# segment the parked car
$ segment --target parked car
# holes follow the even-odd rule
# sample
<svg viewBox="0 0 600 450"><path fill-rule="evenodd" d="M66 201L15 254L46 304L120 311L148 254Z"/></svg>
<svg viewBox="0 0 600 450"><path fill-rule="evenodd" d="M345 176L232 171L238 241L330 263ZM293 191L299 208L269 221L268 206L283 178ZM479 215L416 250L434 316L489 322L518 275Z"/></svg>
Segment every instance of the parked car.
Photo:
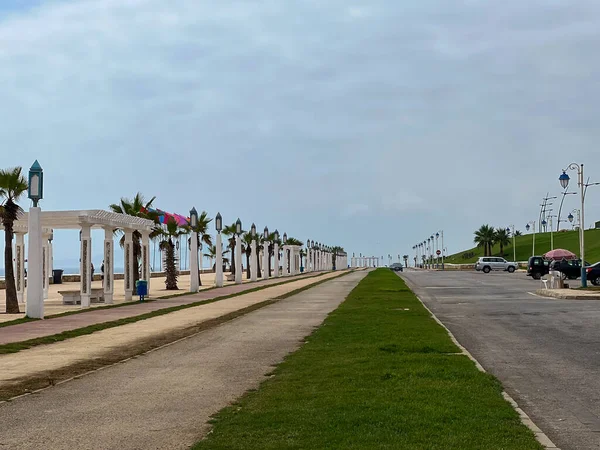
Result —
<svg viewBox="0 0 600 450"><path fill-rule="evenodd" d="M402 272L403 270L403 265L400 263L394 263L388 267L394 271L398 271Z"/></svg>
<svg viewBox="0 0 600 450"><path fill-rule="evenodd" d="M575 280L581 276L581 260L562 260L558 261L552 261L550 265L550 269L561 273L563 279L567 279ZM590 264L586 262L585 265L590 267Z"/></svg>
<svg viewBox="0 0 600 450"><path fill-rule="evenodd" d="M537 280L541 279L544 275L548 274L550 269L550 261L546 260L540 256L533 256L529 258L527 268L527 276L531 276L533 279Z"/></svg>
<svg viewBox="0 0 600 450"><path fill-rule="evenodd" d="M600 286L600 262L597 263L590 266L586 269L587 273L587 277L590 282L594 285L596 286Z"/></svg>
<svg viewBox="0 0 600 450"><path fill-rule="evenodd" d="M516 262L509 262L503 258L497 257L480 257L475 265L475 269L482 272L487 273L493 270L509 271L507 272L512 273L517 269L518 265Z"/></svg>

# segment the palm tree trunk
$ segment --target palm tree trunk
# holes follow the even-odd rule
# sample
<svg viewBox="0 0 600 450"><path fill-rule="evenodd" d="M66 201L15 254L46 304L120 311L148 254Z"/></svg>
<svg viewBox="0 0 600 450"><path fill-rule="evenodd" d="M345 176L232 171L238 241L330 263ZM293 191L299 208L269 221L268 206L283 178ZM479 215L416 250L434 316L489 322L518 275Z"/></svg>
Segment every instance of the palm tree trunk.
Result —
<svg viewBox="0 0 600 450"><path fill-rule="evenodd" d="M250 253L248 252L246 252L247 266L246 270L247 274L247 279L250 280L251 276L250 259Z"/></svg>
<svg viewBox="0 0 600 450"><path fill-rule="evenodd" d="M165 280L167 290L178 290L177 281L177 271L175 261L175 246L169 241L166 246L165 255L166 277L166 282Z"/></svg>
<svg viewBox="0 0 600 450"><path fill-rule="evenodd" d="M503 245L504 244L500 243L500 249L501 257L504 257L504 250Z"/></svg>
<svg viewBox="0 0 600 450"><path fill-rule="evenodd" d="M11 314L16 314L20 312L18 302L13 264L13 253L12 249L13 227L12 222L5 221L3 223L5 231L5 272L6 294L6 313Z"/></svg>
<svg viewBox="0 0 600 450"><path fill-rule="evenodd" d="M233 245L232 245L229 246L231 255L231 261L230 266L231 274L234 275L235 273L235 246Z"/></svg>
<svg viewBox="0 0 600 450"><path fill-rule="evenodd" d="M268 267L268 273L270 278L272 271L272 266L271 259L274 254L274 248L273 246L269 246L269 250Z"/></svg>
<svg viewBox="0 0 600 450"><path fill-rule="evenodd" d="M262 278L261 269L261 261L260 254L257 250L257 276L258 278Z"/></svg>

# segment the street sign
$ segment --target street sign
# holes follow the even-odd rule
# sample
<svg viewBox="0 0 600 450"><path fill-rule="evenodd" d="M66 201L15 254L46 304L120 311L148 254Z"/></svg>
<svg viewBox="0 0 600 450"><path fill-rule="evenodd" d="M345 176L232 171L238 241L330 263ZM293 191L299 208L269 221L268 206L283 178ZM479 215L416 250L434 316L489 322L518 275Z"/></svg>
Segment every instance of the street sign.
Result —
<svg viewBox="0 0 600 450"><path fill-rule="evenodd" d="M441 250L437 250L436 253L438 256L441 255Z"/></svg>

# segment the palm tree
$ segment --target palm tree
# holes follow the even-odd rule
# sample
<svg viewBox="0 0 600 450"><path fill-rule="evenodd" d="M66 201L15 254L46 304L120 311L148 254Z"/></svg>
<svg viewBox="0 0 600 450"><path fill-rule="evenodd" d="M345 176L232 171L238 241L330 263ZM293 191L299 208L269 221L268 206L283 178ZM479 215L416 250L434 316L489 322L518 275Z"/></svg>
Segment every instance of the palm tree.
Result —
<svg viewBox="0 0 600 450"><path fill-rule="evenodd" d="M504 247L509 245L510 243L510 235L508 231L504 228L503 227L496 229L495 234L494 241L500 245L500 253L503 258L504 256Z"/></svg>
<svg viewBox="0 0 600 450"><path fill-rule="evenodd" d="M522 232L519 230L517 230L514 232L514 236L517 237L518 237L522 236Z"/></svg>
<svg viewBox="0 0 600 450"><path fill-rule="evenodd" d="M12 241L14 233L14 223L24 211L17 203L22 195L27 191L28 187L27 182L22 174L22 167L0 170L0 199L4 200L0 207L0 219L4 228L5 234L5 271L6 293L6 313L11 314L20 312L18 302L14 272L13 265L13 258Z"/></svg>
<svg viewBox="0 0 600 450"><path fill-rule="evenodd" d="M334 270L337 270L336 264L337 258L338 255L344 253L344 251L343 247L338 246L334 246L331 250L333 258L333 266Z"/></svg>
<svg viewBox="0 0 600 450"><path fill-rule="evenodd" d="M204 256L211 259L211 263L213 268L213 272L216 272L216 245L210 245L208 248L208 252L203 254L205 255ZM230 260L224 256L228 253L229 253L229 249L225 250L221 249L222 253L222 260L223 264L227 264ZM222 248L222 243L221 246ZM214 263L212 262L215 261Z"/></svg>
<svg viewBox="0 0 600 450"><path fill-rule="evenodd" d="M280 237L276 238L275 232L269 234L268 239L269 243L270 243L268 247L269 256L268 260L269 268L268 266L269 273L270 275L272 268L271 263L271 259L274 255L274 251L275 245L276 243L280 249L281 248L282 242ZM275 270L279 270L278 266Z"/></svg>
<svg viewBox="0 0 600 450"><path fill-rule="evenodd" d="M475 235L474 242L477 246L479 248L483 247L484 251L484 256L490 256L492 252L492 248L494 244L495 234L494 228L488 225L482 225L478 230L474 232Z"/></svg>
<svg viewBox="0 0 600 450"><path fill-rule="evenodd" d="M208 226L212 220L208 217L208 213L206 211L202 211L197 220L197 225L194 229L190 226L184 227L186 233L197 232L197 241L199 249L203 243L208 246L212 246L212 239L208 232ZM188 246L191 250L191 236L188 240ZM199 285L202 286L201 278L199 272L198 277L199 281Z"/></svg>
<svg viewBox="0 0 600 450"><path fill-rule="evenodd" d="M235 273L235 255L236 233L236 222L226 227L222 230L222 234L228 237L228 247L231 252L231 264L230 266L231 270L231 274L234 275ZM244 233L243 229L241 233Z"/></svg>
<svg viewBox="0 0 600 450"><path fill-rule="evenodd" d="M149 212L156 197L152 197L149 201L146 202L143 195L138 192L133 199L121 198L120 203L109 205L109 209L113 212L151 220L158 224L158 218L159 214L155 212ZM141 233L137 231L133 231L133 260L135 261L134 268L134 282L140 279L139 268L139 262L141 258ZM122 235L119 242L122 249L124 246L125 240L125 236L122 230L116 230L116 233ZM156 231L151 234L151 239L162 233Z"/></svg>
<svg viewBox="0 0 600 450"><path fill-rule="evenodd" d="M293 237L288 237L287 240L287 245L302 246L303 244L303 242ZM287 260L288 265L288 269L289 271L290 263L290 253L288 249Z"/></svg>
<svg viewBox="0 0 600 450"><path fill-rule="evenodd" d="M405 267L408 267L408 263L409 255L405 255L407 254L403 255L403 258L405 263Z"/></svg>
<svg viewBox="0 0 600 450"><path fill-rule="evenodd" d="M178 274L177 265L177 258L175 250L175 241L182 235L186 234L186 230L180 227L173 218L169 218L164 228L157 228L157 233L162 239L159 245L159 248L164 251L164 265L166 274L166 278L165 282L167 290L178 290L177 279Z"/></svg>

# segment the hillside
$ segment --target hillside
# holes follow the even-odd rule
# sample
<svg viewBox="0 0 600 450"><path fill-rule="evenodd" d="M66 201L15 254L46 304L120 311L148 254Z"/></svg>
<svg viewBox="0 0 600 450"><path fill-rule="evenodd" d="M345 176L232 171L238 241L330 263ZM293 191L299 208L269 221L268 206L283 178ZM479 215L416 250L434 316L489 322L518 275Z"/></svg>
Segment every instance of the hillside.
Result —
<svg viewBox="0 0 600 450"><path fill-rule="evenodd" d="M586 260L591 263L600 262L600 229L585 230ZM579 235L578 231L563 231L554 233L554 248L563 248L579 254ZM445 262L457 264L465 264L475 262L479 257L484 256L483 249L474 247L460 252L445 258ZM532 246L533 234L527 234L516 238L516 255L517 261L526 261L532 254ZM550 233L537 233L535 236L535 251L536 255L541 255L551 250L551 237ZM512 238L510 246L504 248L504 257L509 260L513 260L513 255ZM499 246L495 245L493 249L493 256L501 256Z"/></svg>

